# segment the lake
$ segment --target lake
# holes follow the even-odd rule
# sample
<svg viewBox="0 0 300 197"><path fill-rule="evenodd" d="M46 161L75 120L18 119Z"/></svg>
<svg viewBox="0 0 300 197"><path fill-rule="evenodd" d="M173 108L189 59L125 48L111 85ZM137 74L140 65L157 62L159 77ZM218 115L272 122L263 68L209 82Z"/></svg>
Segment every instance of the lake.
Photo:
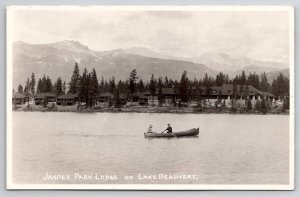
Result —
<svg viewBox="0 0 300 197"><path fill-rule="evenodd" d="M289 115L253 115L211 114L161 114L139 113L85 113L63 112L13 112L13 157L12 164L13 170L12 177L15 184L72 183L110 184L119 183L148 183L209 184L288 184L289 176ZM173 127L173 131L185 130L200 127L199 137L174 138L166 139L146 139L143 134L151 123L154 127L153 130L160 132L166 128L168 123ZM177 175L193 176L193 179L174 179ZM55 175L71 176L70 179L60 177L55 180ZM45 175L50 174L52 179Z"/></svg>

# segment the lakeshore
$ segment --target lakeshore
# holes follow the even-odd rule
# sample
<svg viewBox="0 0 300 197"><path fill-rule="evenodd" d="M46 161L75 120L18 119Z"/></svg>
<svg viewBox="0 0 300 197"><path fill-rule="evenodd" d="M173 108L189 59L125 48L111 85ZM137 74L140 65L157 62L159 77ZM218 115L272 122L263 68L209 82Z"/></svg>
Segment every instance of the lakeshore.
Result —
<svg viewBox="0 0 300 197"><path fill-rule="evenodd" d="M289 110L284 111L280 108L269 109L264 113L258 110L247 110L244 108L236 108L234 111L232 108L222 107L208 107L200 109L194 106L194 107L190 106L186 107L154 106L128 106L120 108L109 107L103 108L98 107L90 108L79 108L75 105L69 106L54 105L50 105L46 107L43 107L39 105L24 105L20 105L13 109L13 111L36 112L67 112L88 113L92 113L96 112L103 113L164 113L187 114L280 114L289 115Z"/></svg>

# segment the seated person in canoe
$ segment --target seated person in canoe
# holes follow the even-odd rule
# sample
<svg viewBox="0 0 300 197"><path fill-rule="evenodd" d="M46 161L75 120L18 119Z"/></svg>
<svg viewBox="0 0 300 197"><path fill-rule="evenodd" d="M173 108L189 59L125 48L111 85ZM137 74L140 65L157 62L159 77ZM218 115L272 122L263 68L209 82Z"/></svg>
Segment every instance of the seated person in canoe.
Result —
<svg viewBox="0 0 300 197"><path fill-rule="evenodd" d="M166 132L168 133L172 133L172 128L169 123L168 126L166 130L162 132L168 131Z"/></svg>
<svg viewBox="0 0 300 197"><path fill-rule="evenodd" d="M152 128L154 126L150 125L148 129L147 133L153 133Z"/></svg>

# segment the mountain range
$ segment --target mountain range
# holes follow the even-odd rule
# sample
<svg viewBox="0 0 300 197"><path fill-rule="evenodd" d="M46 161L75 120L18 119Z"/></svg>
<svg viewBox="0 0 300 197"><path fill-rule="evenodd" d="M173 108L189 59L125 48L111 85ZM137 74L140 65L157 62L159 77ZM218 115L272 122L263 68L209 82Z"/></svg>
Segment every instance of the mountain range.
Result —
<svg viewBox="0 0 300 197"><path fill-rule="evenodd" d="M213 77L220 71L228 73L230 77L240 74L243 69L246 73L253 72L259 73L266 72L270 80L280 72L282 72L288 77L288 66L277 62L267 62L249 59L250 58L233 58L227 54L223 53L208 53L202 54L197 57L185 58L166 56L143 47L137 47L126 49L120 49L105 51L95 51L76 41L67 40L48 44L31 44L21 41L15 42L13 46L13 87L17 87L20 84L24 84L27 77L30 77L31 73L35 73L36 78L42 77L44 73L54 80L60 77L67 82L70 80L75 63L77 62L81 72L85 67L90 71L95 68L99 78L103 75L106 80L114 76L116 80L124 80L128 78L130 71L134 68L136 69L139 77L144 80L149 80L153 73L155 77L162 76L167 76L170 78L179 80L183 71L186 70L189 78L202 78L206 73Z"/></svg>

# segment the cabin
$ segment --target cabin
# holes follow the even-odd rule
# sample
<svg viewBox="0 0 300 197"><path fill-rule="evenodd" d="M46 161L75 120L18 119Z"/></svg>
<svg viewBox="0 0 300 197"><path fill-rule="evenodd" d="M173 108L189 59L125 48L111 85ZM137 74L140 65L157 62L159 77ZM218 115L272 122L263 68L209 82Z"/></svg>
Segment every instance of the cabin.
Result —
<svg viewBox="0 0 300 197"><path fill-rule="evenodd" d="M15 105L22 105L26 103L27 102L29 102L29 97L24 94L20 93L13 93L12 98L12 104Z"/></svg>
<svg viewBox="0 0 300 197"><path fill-rule="evenodd" d="M221 86L201 87L202 88L198 89L195 87L192 88L193 96L192 94L193 100L201 95L202 98L209 99L232 99L234 98L239 99L248 97L250 99L256 99L254 100L261 99L263 96L266 100L267 98L272 99L276 96L268 92L265 92L261 91L250 85L248 85L248 93L246 90L246 86L239 85L236 85L236 89L234 92L234 88L233 84L224 84Z"/></svg>
<svg viewBox="0 0 300 197"><path fill-rule="evenodd" d="M59 105L74 105L79 99L78 94L67 93L69 94L62 95L56 98L56 104Z"/></svg>
<svg viewBox="0 0 300 197"><path fill-rule="evenodd" d="M131 100L131 104L142 105L147 105L148 103L148 99L144 94L143 92L138 92L134 93L131 97L130 102Z"/></svg>
<svg viewBox="0 0 300 197"><path fill-rule="evenodd" d="M114 95L113 94L109 92L104 92L106 93L103 93L99 95L98 94L97 101L102 102L112 102L114 99Z"/></svg>
<svg viewBox="0 0 300 197"><path fill-rule="evenodd" d="M47 105L50 102L56 102L56 98L55 94L51 93L52 92L48 92L46 93L40 93L35 95L34 97L34 101L36 105L42 105L45 101Z"/></svg>
<svg viewBox="0 0 300 197"><path fill-rule="evenodd" d="M162 88L161 92L162 100L162 105L167 106L171 106L172 102L173 102L179 98L179 96L177 92L176 94L175 88ZM150 105L158 105L158 99L160 94L158 89L155 90L157 91L153 94L151 94L151 92L149 90L143 93L147 98L149 106Z"/></svg>
<svg viewBox="0 0 300 197"><path fill-rule="evenodd" d="M99 94L97 97L97 104L95 104L99 107L104 108L110 107L113 104L114 100L114 96L113 94L109 92L104 92L106 93Z"/></svg>
<svg viewBox="0 0 300 197"><path fill-rule="evenodd" d="M248 85L248 92L246 89L246 85L243 86L239 84L236 85L236 90L234 90L234 88L233 84L224 84L221 86L202 87L199 89L198 87L198 89L194 87L192 90L192 99L197 100L201 95L201 98L206 99L206 100L209 104L214 105L217 100L221 100L224 104L226 106L230 107L232 103L232 99L235 99L238 106L245 106L246 104L246 99L252 100L251 101L252 105L254 106L257 100L265 99L271 102L275 101L275 96L272 94L268 92L261 91L250 85Z"/></svg>

